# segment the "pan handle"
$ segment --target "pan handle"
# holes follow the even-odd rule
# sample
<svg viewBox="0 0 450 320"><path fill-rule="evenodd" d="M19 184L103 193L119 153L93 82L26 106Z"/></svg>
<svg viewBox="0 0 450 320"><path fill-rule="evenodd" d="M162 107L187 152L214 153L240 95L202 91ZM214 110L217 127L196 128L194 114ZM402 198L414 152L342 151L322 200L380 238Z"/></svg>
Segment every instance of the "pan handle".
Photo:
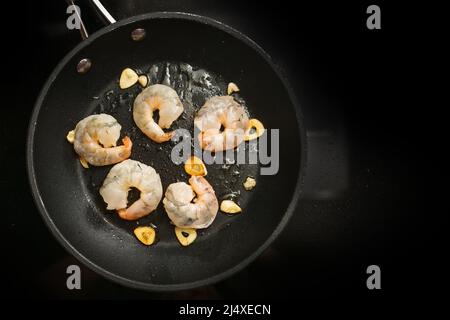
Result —
<svg viewBox="0 0 450 320"><path fill-rule="evenodd" d="M91 1L94 6L108 23L111 24L115 23L116 21L108 11L99 0L91 0Z"/></svg>
<svg viewBox="0 0 450 320"><path fill-rule="evenodd" d="M91 0L92 5L96 8L101 15L108 24L112 24L116 22L116 21L108 11L99 0ZM89 35L89 34L78 10L74 10L80 23L80 32L82 40L88 39ZM68 5L70 6L74 6L76 5L74 1L72 0L65 0Z"/></svg>

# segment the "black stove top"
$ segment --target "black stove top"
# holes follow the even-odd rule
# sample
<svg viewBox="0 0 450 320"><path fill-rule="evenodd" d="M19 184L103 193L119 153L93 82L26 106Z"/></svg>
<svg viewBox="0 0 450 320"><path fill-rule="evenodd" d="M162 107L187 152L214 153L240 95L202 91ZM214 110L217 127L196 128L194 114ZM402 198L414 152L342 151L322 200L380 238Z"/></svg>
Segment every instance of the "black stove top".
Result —
<svg viewBox="0 0 450 320"><path fill-rule="evenodd" d="M167 0L133 1L103 0L104 4L116 19L153 11L181 11L209 16L245 33L267 51L286 74L301 104L308 136L309 148L308 167L303 196L287 228L268 250L246 269L226 280L208 287L173 293L149 293L122 287L103 278L82 266L82 290L66 290L66 267L71 264L81 265L58 244L44 224L34 204L29 188L25 167L25 144L27 127L33 104L46 78L62 57L80 41L79 33L66 29L66 5L64 1L31 2L20 9L27 21L19 25L9 37L15 45L15 55L5 68L16 75L14 84L10 84L13 94L8 107L4 106L1 121L1 164L7 170L0 179L0 193L6 204L6 219L2 219L3 247L6 287L12 298L184 298L291 298L295 296L349 296L370 297L378 294L366 288L366 268L373 264L380 266L382 273L382 292L388 294L411 285L408 279L412 271L404 268L425 247L420 239L413 236L418 231L418 212L423 209L413 174L415 161L409 155L414 143L419 143L419 135L414 133L411 114L398 96L403 90L397 81L405 71L408 57L403 55L402 42L409 39L393 22L394 8L385 6L381 30L368 30L365 25L367 4L293 4L289 1L269 2ZM87 1L78 1L89 33L103 26ZM422 260L416 262L419 269L427 264ZM424 285L419 276L415 285Z"/></svg>

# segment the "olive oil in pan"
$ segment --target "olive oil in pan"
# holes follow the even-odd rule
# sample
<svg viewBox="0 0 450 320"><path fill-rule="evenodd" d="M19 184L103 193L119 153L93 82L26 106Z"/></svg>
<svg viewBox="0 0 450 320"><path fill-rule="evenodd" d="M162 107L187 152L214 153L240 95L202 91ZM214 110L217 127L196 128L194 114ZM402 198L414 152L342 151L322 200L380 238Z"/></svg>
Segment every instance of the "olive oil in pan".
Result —
<svg viewBox="0 0 450 320"><path fill-rule="evenodd" d="M144 88L138 83L125 90L120 89L118 85L118 79L114 79L111 83L93 98L90 114L95 113L105 113L110 114L118 120L122 127L121 136L128 135L133 143L131 158L152 166L160 175L164 191L170 183L181 181L187 182L189 178L182 165L178 165L172 162L171 157L172 147L178 143L171 141L160 144L152 141L137 128L133 120L132 111L134 101L136 97ZM170 131L179 128L187 129L191 136L182 139L191 139L190 144L194 147L194 118L196 113L208 98L219 95L227 95L227 85L236 79L225 79L207 70L186 63L159 62L135 69L138 75L146 75L148 79L148 85L157 84L164 84L173 88L178 94L184 106L184 113L172 124ZM108 167L80 170L80 180L84 185L95 211L116 228L124 230L132 235L136 226L153 224L158 227L158 239L162 243L174 242L174 245L178 245L172 236L173 228L168 219L161 202L156 210L149 215L136 221L126 221L119 218L116 212L106 210L106 206L99 193L99 189L111 167ZM259 165L238 164L231 159L227 159L223 154L225 162L207 165L208 171L206 178L214 188L219 202L225 199L233 200L243 208L243 213L252 193L244 190L242 183L247 176L257 177L259 173ZM230 224L237 216L230 217L219 212L216 219L210 227L202 231L201 235L206 235ZM234 93L233 97L247 109L245 101L239 93ZM245 142L237 148L247 148L249 143ZM234 150L234 159L236 159L237 150ZM129 195L129 203L133 202Z"/></svg>

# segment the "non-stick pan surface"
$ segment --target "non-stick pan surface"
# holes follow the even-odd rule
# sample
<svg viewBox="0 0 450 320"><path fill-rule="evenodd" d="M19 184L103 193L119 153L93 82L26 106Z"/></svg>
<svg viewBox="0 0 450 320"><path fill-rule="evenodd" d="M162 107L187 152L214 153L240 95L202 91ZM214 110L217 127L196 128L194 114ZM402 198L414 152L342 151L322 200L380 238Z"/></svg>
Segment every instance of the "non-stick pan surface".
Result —
<svg viewBox="0 0 450 320"><path fill-rule="evenodd" d="M300 114L288 87L267 55L253 42L233 29L207 18L179 13L154 13L128 19L102 29L81 43L64 58L51 75L37 101L30 124L27 151L30 182L36 202L45 221L55 236L74 256L99 273L124 285L153 290L173 290L194 287L218 281L245 266L264 250L282 230L292 212L299 195L306 148ZM170 153L175 143L156 144L145 137L134 125L131 110L133 99L142 89L138 86L119 91L117 81L124 67L132 67L148 75L152 83L166 83L175 88L182 98L186 110L183 116L173 124L173 128L187 128L192 134L194 113L210 95L226 93L226 84L231 81L238 83L241 91L236 97L245 103L251 116L260 119L266 127L279 129L279 172L275 175L260 175L260 166L253 164L215 164L208 166L208 180L214 188L219 199L233 196L243 209L243 214L228 216L221 213L210 227L200 231L197 240L190 247L181 247L177 241L162 204L149 216L136 222L121 221L115 212L108 212L98 192L100 186L111 166L82 168L71 145L64 138L82 118L94 113L105 112L117 118L122 126L122 136L128 134L134 143L131 158L153 166L160 175L164 190L172 182L188 180L183 167L170 161ZM138 225L147 225L152 223L157 227L158 243L150 247L142 246L131 231ZM92 68L82 76L76 72L76 65L83 58L91 58ZM247 176L257 177L257 187L251 191L245 191L241 185ZM148 31L145 39L138 42L131 40L130 33L138 27ZM190 65L196 73L190 73Z"/></svg>

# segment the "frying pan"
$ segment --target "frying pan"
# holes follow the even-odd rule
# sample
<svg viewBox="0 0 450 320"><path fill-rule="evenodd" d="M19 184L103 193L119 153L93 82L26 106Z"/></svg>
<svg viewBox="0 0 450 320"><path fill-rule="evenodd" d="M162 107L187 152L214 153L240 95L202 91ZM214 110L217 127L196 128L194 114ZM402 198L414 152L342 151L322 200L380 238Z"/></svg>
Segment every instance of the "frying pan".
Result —
<svg viewBox="0 0 450 320"><path fill-rule="evenodd" d="M105 277L126 286L149 290L179 290L210 284L223 279L245 267L266 249L282 231L292 213L300 195L306 156L305 132L299 107L286 80L266 52L246 36L224 24L206 17L183 13L160 12L141 15L114 23L96 32L80 43L62 59L47 80L36 102L30 122L27 145L27 167L33 196L44 221L58 241L75 257L90 268ZM77 122L90 114L102 112L109 113L116 117L122 126L121 135L129 135L134 143L131 158L153 166L160 175L164 190L172 182L189 180L182 166L172 163L169 156L174 143L157 144L145 137L134 125L131 113L132 100L142 89L137 85L126 90L119 90L117 82L122 69L131 67L149 76L151 82L164 82L167 74L176 74L185 63L197 70L207 70L206 76L226 95L226 83L233 81L239 85L240 91L236 97L244 103L252 117L260 119L267 128L279 128L279 169L277 175L260 175L260 165L215 164L209 165L207 179L214 188L219 200L233 196L244 212L232 217L219 212L215 221L208 229L200 230L197 240L188 247L180 246L161 202L156 211L136 222L121 221L115 212L108 211L98 191L111 166L82 168L72 146L65 139L67 132L73 129ZM192 130L194 113L212 93L200 91L183 100L186 112L171 127ZM142 245L131 232L138 225L150 225L156 225L158 242L150 247ZM251 191L245 191L241 185L247 176L256 176L257 186ZM86 57L93 63L86 74L77 73L78 62ZM133 41L130 34L138 28L144 29L147 35L140 41ZM158 65L164 74L150 74L153 65ZM170 83L178 91L182 90L182 84ZM130 201L137 196L131 192Z"/></svg>

